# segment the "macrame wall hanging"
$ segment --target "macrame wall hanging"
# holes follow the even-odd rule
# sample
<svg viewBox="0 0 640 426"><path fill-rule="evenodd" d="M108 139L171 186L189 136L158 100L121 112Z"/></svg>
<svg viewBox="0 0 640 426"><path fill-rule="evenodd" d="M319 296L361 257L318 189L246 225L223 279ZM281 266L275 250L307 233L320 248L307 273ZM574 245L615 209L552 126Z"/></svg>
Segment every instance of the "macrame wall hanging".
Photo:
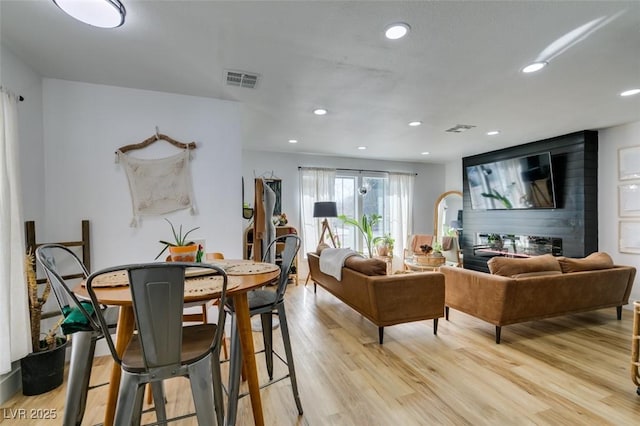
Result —
<svg viewBox="0 0 640 426"><path fill-rule="evenodd" d="M191 150L196 148L195 141L187 144L177 141L163 134L159 134L156 127L156 134L140 143L123 146L116 151L116 161L123 164L127 177L132 201L133 216L130 226L137 227L140 216L161 215L180 210L191 209L191 215L196 214L196 207L193 192L191 174L189 164ZM159 140L163 140L181 149L180 153L165 158L153 159L141 159L125 154L129 151L145 148Z"/></svg>

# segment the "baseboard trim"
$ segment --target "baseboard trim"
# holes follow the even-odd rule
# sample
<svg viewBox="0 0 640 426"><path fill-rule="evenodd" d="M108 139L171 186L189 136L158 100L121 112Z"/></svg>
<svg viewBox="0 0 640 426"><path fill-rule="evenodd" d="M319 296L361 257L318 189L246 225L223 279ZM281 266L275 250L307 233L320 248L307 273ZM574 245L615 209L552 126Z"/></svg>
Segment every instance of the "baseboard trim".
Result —
<svg viewBox="0 0 640 426"><path fill-rule="evenodd" d="M12 364L12 371L0 377L0 404L3 404L10 399L17 393L21 390L21 379L20 362L18 361L13 363Z"/></svg>

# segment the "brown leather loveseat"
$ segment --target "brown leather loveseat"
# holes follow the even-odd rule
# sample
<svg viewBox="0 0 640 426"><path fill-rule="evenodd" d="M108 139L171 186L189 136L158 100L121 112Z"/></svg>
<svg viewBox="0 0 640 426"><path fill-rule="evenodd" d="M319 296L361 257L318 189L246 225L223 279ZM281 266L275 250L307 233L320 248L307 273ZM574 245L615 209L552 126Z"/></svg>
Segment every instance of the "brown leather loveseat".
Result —
<svg viewBox="0 0 640 426"><path fill-rule="evenodd" d="M434 336L437 332L438 318L444 316L445 282L443 273L434 272L388 275L372 275L386 273L386 264L378 259L348 258L342 270L341 281L320 271L320 256L315 253L308 253L309 269L315 292L318 284L379 327L379 344L383 343L383 327L409 322L433 319ZM382 264L376 267L376 262Z"/></svg>
<svg viewBox="0 0 640 426"><path fill-rule="evenodd" d="M614 265L610 257L605 253L594 253L584 259L558 258L548 255L527 259L513 259L501 257L492 258L488 264L492 274L464 269L444 266L439 269L445 276L446 285L445 308L447 321L449 317L449 308L461 311L495 325L495 343L500 343L501 326L611 307L617 307L617 317L621 320L621 310L623 305L627 304L637 270L632 267Z"/></svg>

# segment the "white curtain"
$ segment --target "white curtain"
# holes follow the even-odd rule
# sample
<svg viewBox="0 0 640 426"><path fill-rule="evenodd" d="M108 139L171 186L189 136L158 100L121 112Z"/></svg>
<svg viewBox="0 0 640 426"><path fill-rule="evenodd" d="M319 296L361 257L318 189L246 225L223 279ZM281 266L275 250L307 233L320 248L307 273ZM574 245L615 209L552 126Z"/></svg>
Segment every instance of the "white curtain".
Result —
<svg viewBox="0 0 640 426"><path fill-rule="evenodd" d="M0 348L0 375L11 371L11 362L20 359L30 352L30 331L27 294L24 267L24 248L23 223L21 208L21 201L17 127L17 97L0 88Z"/></svg>
<svg viewBox="0 0 640 426"><path fill-rule="evenodd" d="M320 201L333 201L335 198L335 186L336 170L323 168L300 168L300 196L301 204L300 208L301 214L301 236L303 244L302 250L305 257L308 251L315 251L319 241L321 230L321 219L313 217L313 207L315 202Z"/></svg>
<svg viewBox="0 0 640 426"><path fill-rule="evenodd" d="M415 174L389 173L389 197L390 219L390 230L391 236L395 239L394 248L393 270L402 269L401 265L403 252L408 243L407 239L413 228L413 216L412 212L413 208L414 186Z"/></svg>

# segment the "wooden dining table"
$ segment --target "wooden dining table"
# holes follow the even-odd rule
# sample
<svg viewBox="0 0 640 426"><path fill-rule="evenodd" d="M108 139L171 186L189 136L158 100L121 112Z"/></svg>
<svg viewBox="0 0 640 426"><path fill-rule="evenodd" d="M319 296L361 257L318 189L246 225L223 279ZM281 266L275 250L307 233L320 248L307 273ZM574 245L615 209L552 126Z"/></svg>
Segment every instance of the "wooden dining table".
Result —
<svg viewBox="0 0 640 426"><path fill-rule="evenodd" d="M256 273L235 273L229 276L229 287L226 295L233 300L241 346L242 354L255 425L263 426L264 422L251 325L247 292L260 287L278 278L280 272L280 268L266 272ZM135 322L130 289L126 286L119 286L94 288L98 300L101 304L120 307L116 335L115 347L118 354L122 356L134 332ZM114 362L112 368L104 420L104 426L113 426L121 374L120 366ZM204 292L192 293L185 292L185 304L215 299L218 295ZM262 264L248 260L224 260L224 264L241 264L258 267ZM74 288L74 293L83 298L90 298L83 282Z"/></svg>

